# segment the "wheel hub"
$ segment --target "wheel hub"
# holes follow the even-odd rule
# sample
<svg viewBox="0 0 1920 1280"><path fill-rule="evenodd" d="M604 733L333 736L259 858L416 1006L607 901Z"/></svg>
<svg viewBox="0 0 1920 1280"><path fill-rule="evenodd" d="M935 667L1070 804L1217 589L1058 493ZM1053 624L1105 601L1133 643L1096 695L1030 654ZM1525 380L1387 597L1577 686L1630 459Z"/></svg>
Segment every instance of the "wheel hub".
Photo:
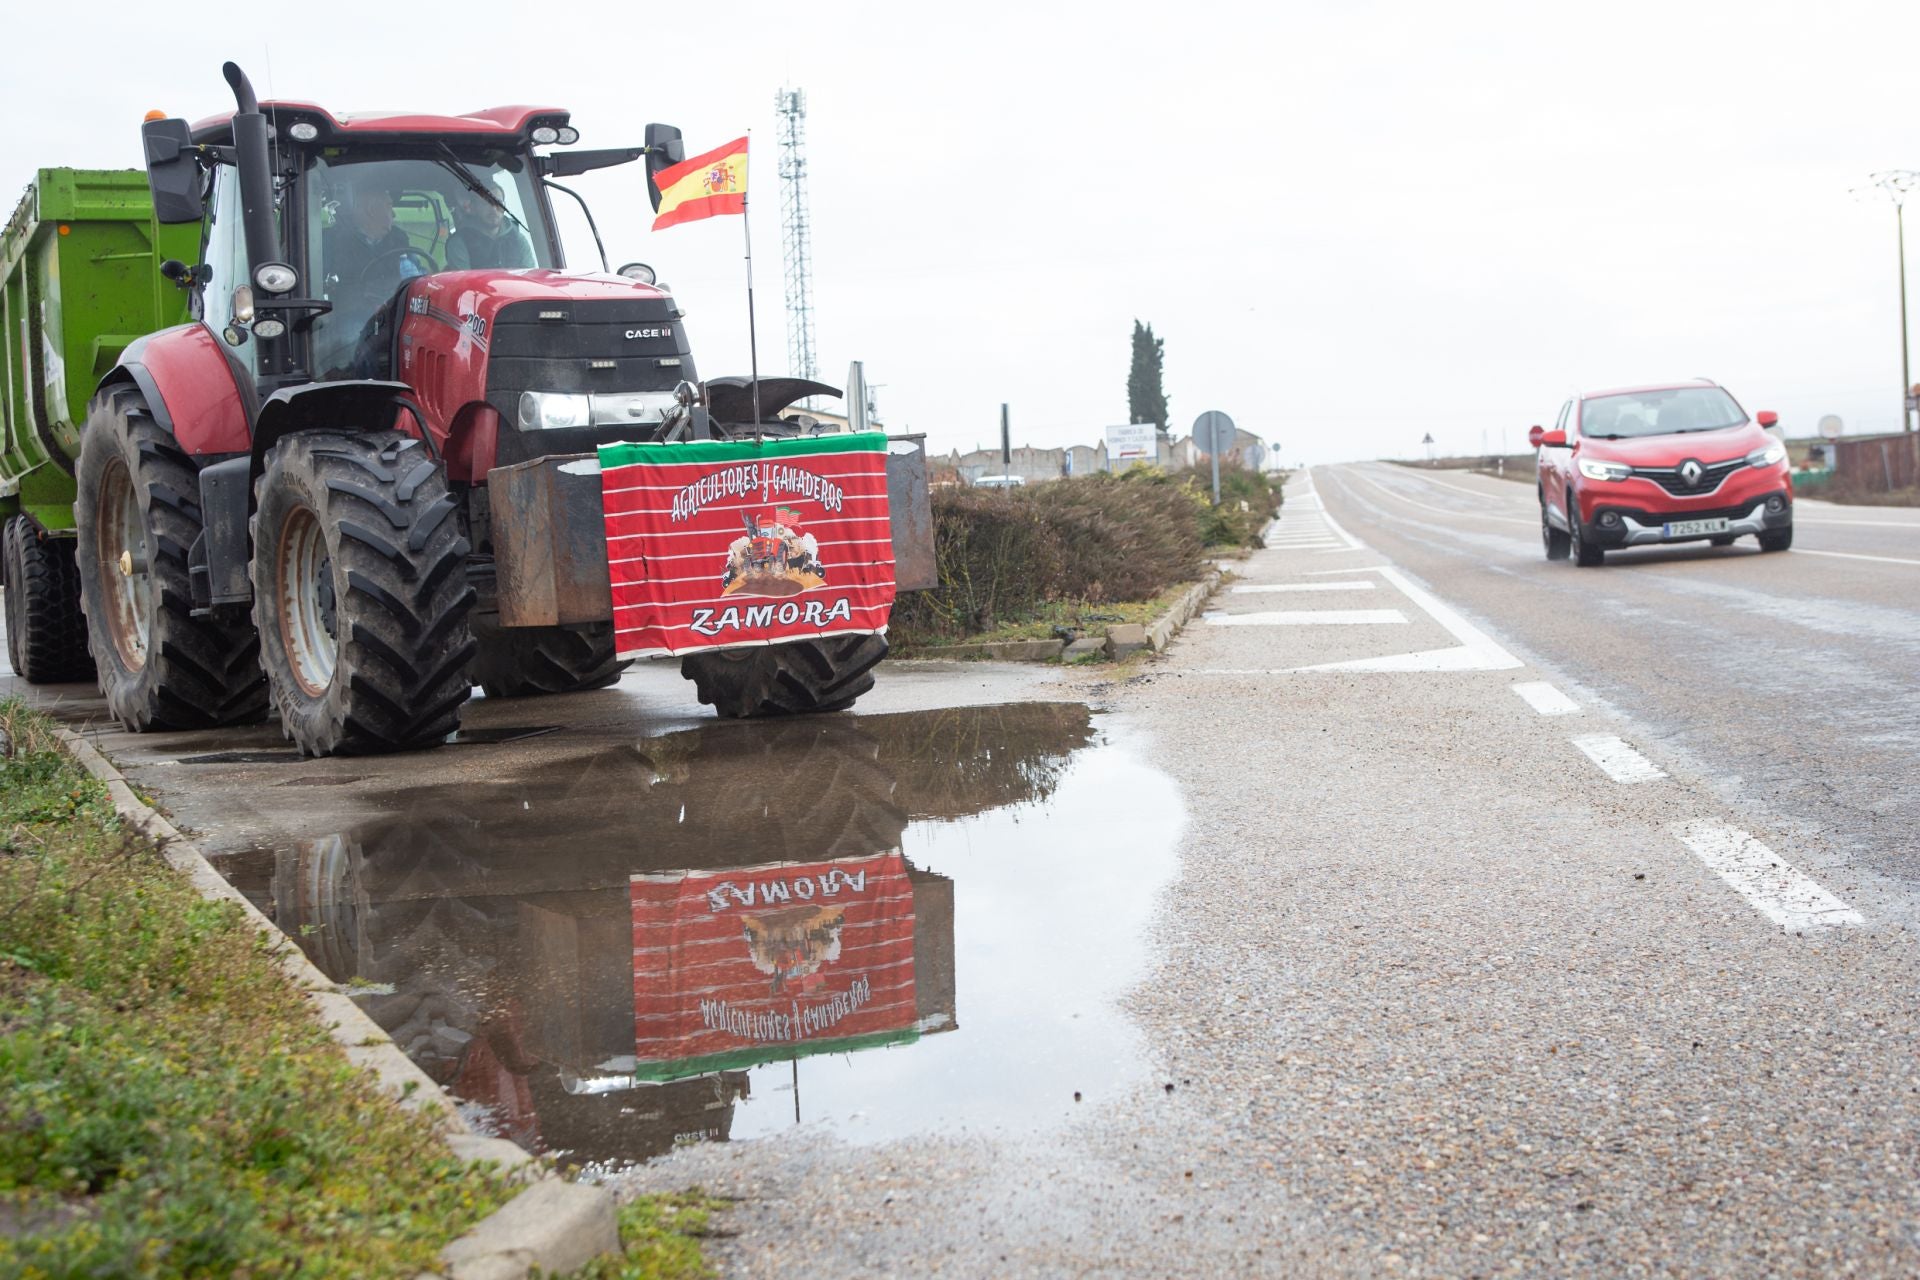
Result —
<svg viewBox="0 0 1920 1280"><path fill-rule="evenodd" d="M147 662L154 607L154 587L148 559L145 514L137 498L131 476L124 463L114 463L101 480L98 570L107 604L107 629L123 666L130 672L139 672Z"/></svg>
<svg viewBox="0 0 1920 1280"><path fill-rule="evenodd" d="M277 613L290 671L306 696L318 698L329 689L338 660L337 604L330 553L321 525L312 511L298 507L288 514L282 529L277 579L278 588Z"/></svg>

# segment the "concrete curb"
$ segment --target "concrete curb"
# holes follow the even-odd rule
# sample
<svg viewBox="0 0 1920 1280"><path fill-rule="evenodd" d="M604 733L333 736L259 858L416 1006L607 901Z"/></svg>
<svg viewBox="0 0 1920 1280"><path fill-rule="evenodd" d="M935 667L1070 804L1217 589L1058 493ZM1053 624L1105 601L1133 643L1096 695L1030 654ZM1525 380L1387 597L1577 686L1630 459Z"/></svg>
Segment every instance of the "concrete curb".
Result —
<svg viewBox="0 0 1920 1280"><path fill-rule="evenodd" d="M984 660L1046 662L1060 659L1067 648L1067 641L1057 640L1010 641L935 646L914 651L909 660ZM1156 653L1163 652L1172 639L1216 589L1225 573L1217 565L1184 592L1165 613L1146 627L1149 647Z"/></svg>
<svg viewBox="0 0 1920 1280"><path fill-rule="evenodd" d="M194 844L135 793L112 762L87 739L63 726L54 726L61 743L88 772L105 783L120 816L156 842L163 857L205 898L236 904L253 927L268 939L277 965L309 999L314 1012L351 1062L374 1075L382 1091L400 1106L430 1115L454 1156L469 1162L490 1161L529 1180L529 1184L505 1205L441 1251L443 1274L449 1280L522 1280L533 1273L563 1274L619 1247L614 1197L607 1188L565 1182L512 1141L477 1135L431 1079L398 1048L384 1030L307 959L299 947L224 879Z"/></svg>
<svg viewBox="0 0 1920 1280"><path fill-rule="evenodd" d="M1164 653L1173 638L1209 598L1220 583L1224 575L1223 571L1217 568L1182 595L1162 617L1148 627L1148 640L1155 653Z"/></svg>

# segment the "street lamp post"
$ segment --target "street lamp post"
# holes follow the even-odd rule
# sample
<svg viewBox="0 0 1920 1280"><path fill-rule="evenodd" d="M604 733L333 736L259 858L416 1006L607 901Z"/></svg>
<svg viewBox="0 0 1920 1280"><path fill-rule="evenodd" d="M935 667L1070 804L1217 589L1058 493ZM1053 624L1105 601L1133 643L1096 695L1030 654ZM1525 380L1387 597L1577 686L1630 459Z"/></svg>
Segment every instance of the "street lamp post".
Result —
<svg viewBox="0 0 1920 1280"><path fill-rule="evenodd" d="M1892 200L1895 209L1898 253L1901 330L1901 354L1902 370L1900 419L1903 431L1913 431L1909 335L1908 331L1907 278L1904 249L1904 199L1907 193L1920 187L1920 171L1906 170L1887 170L1871 174L1866 187L1855 189L1857 194L1863 194L1870 189L1879 189Z"/></svg>

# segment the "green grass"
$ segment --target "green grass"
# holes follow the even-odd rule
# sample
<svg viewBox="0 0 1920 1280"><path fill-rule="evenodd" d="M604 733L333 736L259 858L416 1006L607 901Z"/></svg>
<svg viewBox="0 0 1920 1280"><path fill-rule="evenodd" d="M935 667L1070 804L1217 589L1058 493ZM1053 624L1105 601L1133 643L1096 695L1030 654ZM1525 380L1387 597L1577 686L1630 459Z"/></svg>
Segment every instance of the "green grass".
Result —
<svg viewBox="0 0 1920 1280"><path fill-rule="evenodd" d="M603 1258L574 1274L571 1280L703 1280L716 1274L703 1257L700 1240L714 1234L713 1214L729 1206L727 1201L709 1196L696 1188L687 1192L641 1197L620 1207L619 1226L624 1253L619 1258Z"/></svg>
<svg viewBox="0 0 1920 1280"><path fill-rule="evenodd" d="M61 752L46 720L7 700L0 715L12 751L0 764L0 1274L11 1276L408 1276L434 1264L437 1251L511 1196L508 1178L454 1159L427 1117L395 1107L338 1049L234 906L203 899L159 857L150 841L118 822L104 787Z"/></svg>

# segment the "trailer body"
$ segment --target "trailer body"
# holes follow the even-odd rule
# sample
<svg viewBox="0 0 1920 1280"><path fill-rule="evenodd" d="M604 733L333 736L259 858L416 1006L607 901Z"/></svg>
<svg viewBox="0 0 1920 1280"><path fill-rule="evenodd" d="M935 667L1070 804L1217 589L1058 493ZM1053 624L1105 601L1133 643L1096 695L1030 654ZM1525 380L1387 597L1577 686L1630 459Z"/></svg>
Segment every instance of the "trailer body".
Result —
<svg viewBox="0 0 1920 1280"><path fill-rule="evenodd" d="M74 469L89 402L98 384L137 338L187 319L187 294L158 272L162 260L198 261L199 226L161 226L154 221L147 176L142 170L39 169L0 236L0 434L0 519L26 514L47 533L73 530Z"/></svg>

